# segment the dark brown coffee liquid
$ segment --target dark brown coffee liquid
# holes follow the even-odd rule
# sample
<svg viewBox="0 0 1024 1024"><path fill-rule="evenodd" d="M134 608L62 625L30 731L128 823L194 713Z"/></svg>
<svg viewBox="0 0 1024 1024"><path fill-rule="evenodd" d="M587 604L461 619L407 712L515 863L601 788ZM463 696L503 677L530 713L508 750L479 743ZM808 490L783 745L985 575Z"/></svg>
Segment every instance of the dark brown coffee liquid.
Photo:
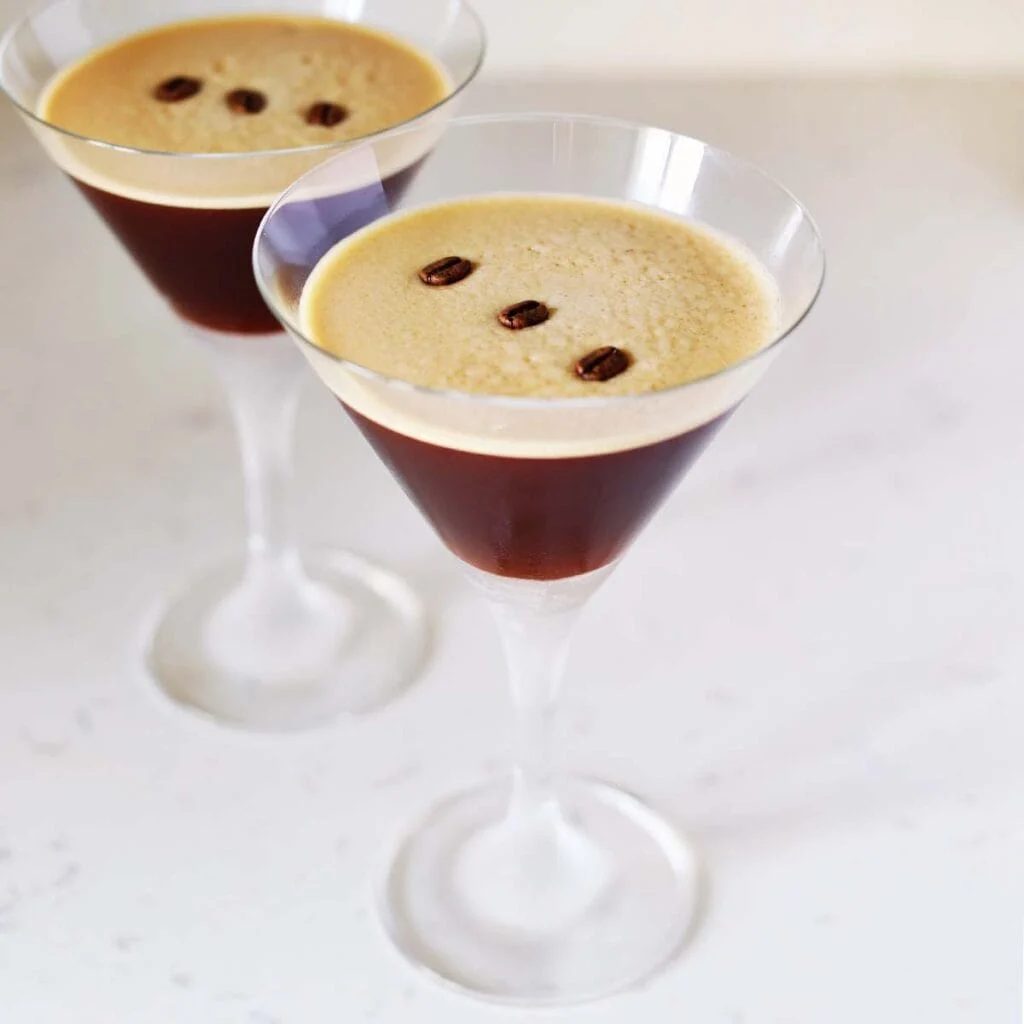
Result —
<svg viewBox="0 0 1024 1024"><path fill-rule="evenodd" d="M280 331L281 327L263 301L252 273L252 246L266 207L242 208L198 208L164 205L123 196L72 179L122 243L145 275L181 317L207 329L242 334L262 334ZM333 223L348 224L350 232L381 215L401 197L419 165L417 161L379 184L347 194L331 197L329 211Z"/></svg>
<svg viewBox="0 0 1024 1024"><path fill-rule="evenodd" d="M352 418L453 553L481 570L508 577L539 580L563 578L599 569L619 557L727 418L728 412L691 431L651 445L619 452L558 459L519 458L472 453L437 446L396 433L346 407Z"/></svg>
<svg viewBox="0 0 1024 1024"><path fill-rule="evenodd" d="M233 333L256 334L280 331L280 325L263 302L252 273L251 254L254 239L266 207L213 209L170 206L123 197L76 181L83 194L97 210L151 282L182 317L205 328Z"/></svg>

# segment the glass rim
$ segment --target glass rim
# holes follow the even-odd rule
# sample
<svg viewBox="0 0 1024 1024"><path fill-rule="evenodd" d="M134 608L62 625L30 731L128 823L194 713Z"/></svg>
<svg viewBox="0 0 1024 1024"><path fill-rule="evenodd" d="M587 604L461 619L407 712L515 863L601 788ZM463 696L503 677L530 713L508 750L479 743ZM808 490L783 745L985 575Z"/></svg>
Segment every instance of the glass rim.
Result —
<svg viewBox="0 0 1024 1024"><path fill-rule="evenodd" d="M470 16L478 37L476 58L469 70L450 92L429 107L398 123L369 133L342 140L287 148L219 153L197 152L175 152L127 146L75 132L48 121L26 106L14 95L5 80L2 68L3 58L13 44L14 37L43 12L63 0L36 0L26 13L13 22L0 36L0 90L24 117L35 124L69 139L105 150L127 155L188 161L224 161L309 155L339 151L371 141L393 131L415 126L420 120L433 114L461 95L479 74L485 60L488 42L485 27L481 17L467 0L449 0ZM330 18L341 23L360 24L343 18ZM173 19L159 24L175 24Z"/></svg>
<svg viewBox="0 0 1024 1024"><path fill-rule="evenodd" d="M534 397L479 393L421 385L374 370L331 352L312 341L286 311L263 277L260 267L259 254L268 224L290 200L293 194L317 174L329 171L334 161L340 161L369 146L370 139L327 159L298 178L276 198L261 220L253 246L253 273L262 297L271 310L301 344L358 376L402 392L437 399L522 409L587 409L647 402L655 398L672 396L722 378L755 364L777 349L803 323L820 296L826 276L826 257L820 229L808 210L787 187L754 163L697 138L656 126L626 119L596 115L537 111L533 112L467 115L453 118L445 128L445 134L468 127L505 122L534 123L541 122L583 124L622 129L636 133L651 131L665 134L674 139L696 144L718 157L757 174L788 199L811 227L820 255L820 271L810 298L768 344L740 360L720 369L670 387L635 394L603 396ZM411 129L403 124L388 130L383 135L400 135Z"/></svg>

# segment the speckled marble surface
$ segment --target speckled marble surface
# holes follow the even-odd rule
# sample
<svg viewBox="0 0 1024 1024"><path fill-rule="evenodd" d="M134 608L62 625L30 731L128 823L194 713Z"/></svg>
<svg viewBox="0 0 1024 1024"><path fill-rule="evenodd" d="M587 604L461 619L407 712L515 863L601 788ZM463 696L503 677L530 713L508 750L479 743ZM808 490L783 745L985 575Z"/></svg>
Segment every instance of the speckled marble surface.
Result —
<svg viewBox="0 0 1024 1024"><path fill-rule="evenodd" d="M1024 455L1024 161L1020 114L1024 83L637 82L483 83L472 96L473 109L576 108L652 120L734 149L780 175L818 215L830 254L830 278L817 313L585 613L596 631L624 616L628 636L615 646L576 644L564 710L566 763L619 779L664 805L698 838L711 866L712 894L705 925L683 960L642 991L583 1009L542 1014L553 1021L730 1024L1009 1021L1018 1015L1024 903ZM434 797L499 768L507 731L496 636L447 556L331 401L310 381L298 434L299 515L305 538L350 545L408 573L437 609L437 649L422 683L387 711L308 734L265 738L221 730L164 705L137 668L140 621L156 599L241 537L240 487L227 412L200 355L6 107L0 110L0 467L0 1019L6 1024L289 1024L520 1021L525 1014L486 1007L441 990L403 965L375 927L370 889L387 845Z"/></svg>

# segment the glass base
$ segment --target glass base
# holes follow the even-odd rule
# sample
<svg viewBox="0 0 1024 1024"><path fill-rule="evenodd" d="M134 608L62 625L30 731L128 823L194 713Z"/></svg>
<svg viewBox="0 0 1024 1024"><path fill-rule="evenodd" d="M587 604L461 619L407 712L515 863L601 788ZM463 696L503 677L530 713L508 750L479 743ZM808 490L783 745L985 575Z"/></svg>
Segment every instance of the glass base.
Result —
<svg viewBox="0 0 1024 1024"><path fill-rule="evenodd" d="M240 557L217 565L166 607L151 634L146 663L159 688L173 700L226 724L261 731L297 730L324 724L342 713L369 711L386 703L411 685L425 658L428 638L427 617L419 599L403 580L346 552L317 551L298 564L255 578Z"/></svg>
<svg viewBox="0 0 1024 1024"><path fill-rule="evenodd" d="M387 876L382 899L383 922L392 940L409 960L458 988L500 1002L539 1005L579 1003L617 993L645 980L676 957L690 934L699 912L699 868L694 851L675 829L635 797L601 783L567 779L558 785L559 804L510 815L508 786L494 786L461 794L435 808L400 848Z"/></svg>

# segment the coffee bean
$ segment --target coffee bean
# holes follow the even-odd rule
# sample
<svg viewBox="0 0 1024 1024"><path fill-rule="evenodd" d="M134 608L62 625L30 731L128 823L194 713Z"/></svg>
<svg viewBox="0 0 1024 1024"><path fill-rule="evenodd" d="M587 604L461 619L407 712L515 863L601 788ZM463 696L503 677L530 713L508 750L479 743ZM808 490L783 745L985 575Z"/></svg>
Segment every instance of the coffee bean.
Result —
<svg viewBox="0 0 1024 1024"><path fill-rule="evenodd" d="M202 82L198 79L188 76L178 75L167 79L154 88L153 96L161 102L178 102L190 98L200 92L202 88Z"/></svg>
<svg viewBox="0 0 1024 1024"><path fill-rule="evenodd" d="M519 302L502 309L498 315L499 320L507 329L518 330L541 324L549 318L550 310L544 303L531 299Z"/></svg>
<svg viewBox="0 0 1024 1024"><path fill-rule="evenodd" d="M225 102L234 113L243 114L258 114L267 106L267 98L262 92L246 88L237 88L226 95Z"/></svg>
<svg viewBox="0 0 1024 1024"><path fill-rule="evenodd" d="M332 127L344 121L348 116L348 110L344 107L331 102L321 101L310 106L306 112L305 119L308 124L328 127Z"/></svg>
<svg viewBox="0 0 1024 1024"><path fill-rule="evenodd" d="M624 351L612 346L605 346L595 349L582 357L575 363L575 372L577 376L586 381L605 381L622 373L630 366L631 360L629 355Z"/></svg>
<svg viewBox="0 0 1024 1024"><path fill-rule="evenodd" d="M431 286L446 286L454 284L466 278L474 269L472 262L460 256L448 256L431 263L420 269L419 276L422 282Z"/></svg>

